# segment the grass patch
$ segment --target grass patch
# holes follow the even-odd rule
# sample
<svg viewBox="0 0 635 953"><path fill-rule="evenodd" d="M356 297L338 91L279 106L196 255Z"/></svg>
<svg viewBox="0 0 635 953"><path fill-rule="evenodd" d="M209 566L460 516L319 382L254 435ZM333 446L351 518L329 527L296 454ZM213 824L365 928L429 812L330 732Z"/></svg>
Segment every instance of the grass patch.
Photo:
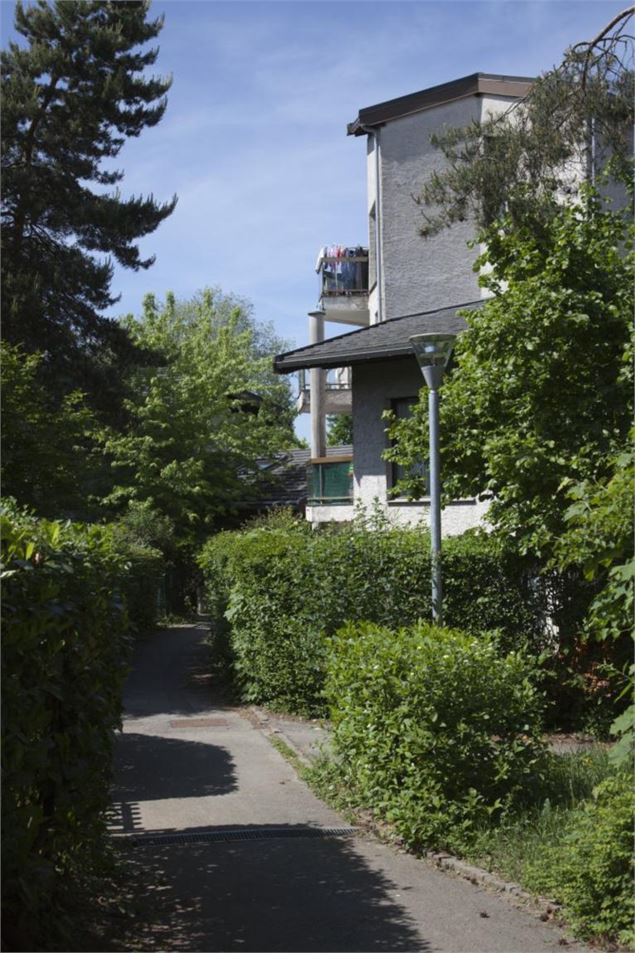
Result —
<svg viewBox="0 0 635 953"><path fill-rule="evenodd" d="M569 926L577 936L611 949L634 950L632 871L632 780L612 767L605 748L599 745L585 752L553 755L540 802L476 829L448 846L450 851L506 880L518 883L528 892L560 903ZM366 803L335 759L324 755L304 771L304 777L318 796L352 822L369 828L385 841L398 841L415 852L421 852L423 845L409 842L407 837L399 837L396 828ZM440 810L431 804L430 811Z"/></svg>
<svg viewBox="0 0 635 953"><path fill-rule="evenodd" d="M500 825L476 831L473 841L465 844L463 850L465 857L477 865L498 873L505 879L520 883L528 890L540 893L546 888L546 879L539 874L548 852L553 848L568 849L567 840L572 818L581 805L591 798L594 788L610 775L611 769L606 750L601 745L582 753L555 755L547 788L548 794L542 802L502 821Z"/></svg>
<svg viewBox="0 0 635 953"><path fill-rule="evenodd" d="M279 738L269 734L268 739L270 743L291 765L302 780L307 780L308 768L291 747Z"/></svg>

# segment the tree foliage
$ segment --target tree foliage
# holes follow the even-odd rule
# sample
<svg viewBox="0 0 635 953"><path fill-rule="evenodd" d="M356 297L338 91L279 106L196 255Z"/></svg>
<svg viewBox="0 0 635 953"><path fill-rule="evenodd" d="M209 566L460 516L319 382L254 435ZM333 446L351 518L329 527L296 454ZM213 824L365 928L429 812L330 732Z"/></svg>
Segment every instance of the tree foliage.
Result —
<svg viewBox="0 0 635 953"><path fill-rule="evenodd" d="M494 295L480 310L467 315L468 329L456 342L454 371L444 383L441 406L442 458L445 496L450 499L491 495L490 520L507 536L515 539L521 550L543 558L553 555L553 546L564 530L570 481L604 478L610 466L608 457L622 448L632 419L632 227L619 214L604 210L597 196L591 192L580 204L560 208L549 229L540 233L503 226L478 262L490 268L481 281ZM421 399L412 419L392 424L391 434L398 446L388 453L409 466L422 457L427 414L426 401ZM416 496L422 492L415 475L406 478L405 489Z"/></svg>
<svg viewBox="0 0 635 953"><path fill-rule="evenodd" d="M180 303L170 294L162 306L152 295L147 296L140 320L129 318L125 324L134 341L163 355L164 365L135 370L132 385L135 396L126 403L132 421L124 433L111 436L105 443L115 474L115 485L106 502L115 507L146 504L156 513L173 521L176 543L187 546L205 537L247 502L256 500L264 474L258 462L275 454L291 442L293 413L288 385L271 371L271 355L262 353L253 319L236 307L228 313L224 296L207 291L190 302Z"/></svg>
<svg viewBox="0 0 635 953"><path fill-rule="evenodd" d="M57 407L51 407L50 396L38 377L38 369L43 357L38 354L25 354L22 349L3 342L0 348L3 381L2 472L3 495L13 497L47 517L84 518L92 513L88 497L104 490L104 471L97 436L101 428L81 392L75 391L65 396Z"/></svg>
<svg viewBox="0 0 635 953"><path fill-rule="evenodd" d="M460 218L473 217L477 240L486 248L476 264L481 284L493 297L468 318L468 331L456 342L454 372L445 380L442 405L443 461L446 496L491 496L491 521L523 551L546 560L553 556L555 543L563 531L571 484L604 479L610 469L610 457L623 449L632 414L633 229L628 208L610 207L607 193L622 201L632 185L633 75L627 29L633 7L614 17L593 40L571 47L560 66L544 74L532 86L526 98L503 113L468 128L445 131L436 141L448 163L426 183L419 202L428 209L422 233L430 235ZM412 420L393 425L392 436L398 443L388 455L410 466L423 455L426 409L422 402ZM422 490L413 474L401 486L415 495Z"/></svg>
<svg viewBox="0 0 635 953"><path fill-rule="evenodd" d="M2 215L2 301L4 337L29 352L41 351L49 387L61 395L79 387L100 407L111 412L117 390L118 370L135 356L124 328L100 314L117 300L111 293L112 261L134 270L150 267L154 259L142 257L135 240L152 232L173 210L176 199L157 205L152 196L123 199L117 186L124 174L113 164L127 138L138 136L144 128L157 125L164 113L170 80L144 75L156 60L157 48L142 49L161 31L162 19L147 20L148 0L56 0L51 4L40 0L26 7L18 0L16 7L16 28L26 43L12 43L2 54L3 130L2 153L3 196Z"/></svg>
<svg viewBox="0 0 635 953"><path fill-rule="evenodd" d="M602 590L592 605L587 624L590 632L599 639L617 639L631 634L633 623L633 584L635 577L635 563L633 559L633 529L635 517L635 430L631 429L625 449L610 459L605 478L584 481L571 486L568 491L570 505L565 512L565 531L555 546L555 562L564 568L573 564L582 566L587 579L601 579L604 583Z"/></svg>
<svg viewBox="0 0 635 953"><path fill-rule="evenodd" d="M352 445L353 441L353 420L351 414L338 414L327 417L327 422L328 426L327 433L327 445L330 447L346 445Z"/></svg>
<svg viewBox="0 0 635 953"><path fill-rule="evenodd" d="M601 581L602 587L590 606L586 624L587 633L597 639L619 641L625 651L633 635L633 620L635 577L635 560L633 530L635 515L635 429L631 428L625 449L611 460L608 475L602 480L587 481L572 485L568 494L572 502L565 514L566 530L556 547L555 563L564 569L579 564L588 579ZM622 672L624 687L619 698L629 698L630 704L611 725L611 732L620 739L611 754L613 761L631 763L635 744L635 665L632 660L632 645Z"/></svg>

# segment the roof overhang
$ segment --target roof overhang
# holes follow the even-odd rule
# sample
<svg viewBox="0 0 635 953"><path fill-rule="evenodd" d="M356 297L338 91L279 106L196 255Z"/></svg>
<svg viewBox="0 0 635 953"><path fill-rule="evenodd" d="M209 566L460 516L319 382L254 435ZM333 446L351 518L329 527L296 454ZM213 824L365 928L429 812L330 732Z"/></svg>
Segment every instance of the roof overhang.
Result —
<svg viewBox="0 0 635 953"><path fill-rule="evenodd" d="M478 310L486 300L478 300L446 308L399 317L374 325L331 338L320 343L303 347L278 355L274 359L275 373L284 374L308 368L337 368L372 362L415 358L409 338L415 334L434 332L460 334L468 327L461 312Z"/></svg>
<svg viewBox="0 0 635 953"><path fill-rule="evenodd" d="M475 73L468 76L361 109L356 119L347 125L347 135L362 136L374 127L380 126L387 122L464 98L471 96L489 95L520 99L526 96L536 78L530 77L508 76L497 74Z"/></svg>

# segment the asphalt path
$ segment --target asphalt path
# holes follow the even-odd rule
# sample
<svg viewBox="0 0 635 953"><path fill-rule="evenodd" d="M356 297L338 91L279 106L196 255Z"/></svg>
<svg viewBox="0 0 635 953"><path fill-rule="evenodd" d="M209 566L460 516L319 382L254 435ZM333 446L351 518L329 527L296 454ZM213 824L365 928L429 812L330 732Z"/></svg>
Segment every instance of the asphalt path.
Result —
<svg viewBox="0 0 635 953"><path fill-rule="evenodd" d="M345 820L319 800L266 738L266 734L239 709L217 704L209 681L204 626L172 626L139 643L125 694L125 719L117 742L112 831L127 865L130 890L137 901L137 919L119 942L125 950L236 951L332 951L418 951L434 953L539 953L564 950L580 953L587 948L569 941L558 928L491 891L472 884L350 828Z"/></svg>

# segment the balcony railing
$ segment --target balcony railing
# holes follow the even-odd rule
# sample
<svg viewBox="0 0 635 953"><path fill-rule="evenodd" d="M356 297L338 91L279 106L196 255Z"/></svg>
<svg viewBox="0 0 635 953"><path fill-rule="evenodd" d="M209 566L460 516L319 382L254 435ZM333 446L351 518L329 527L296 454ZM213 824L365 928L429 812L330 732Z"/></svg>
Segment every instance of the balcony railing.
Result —
<svg viewBox="0 0 635 953"><path fill-rule="evenodd" d="M325 387L326 391L343 391L350 390L352 377L350 367L329 369L326 374ZM298 373L299 390L300 394L310 392L310 370L306 369L302 369Z"/></svg>
<svg viewBox="0 0 635 953"><path fill-rule="evenodd" d="M364 295L368 293L369 284L368 280L369 270L368 249L361 246L350 248L339 246L331 246L322 250L318 258L316 270L320 276L320 297L356 295Z"/></svg>
<svg viewBox="0 0 635 953"><path fill-rule="evenodd" d="M350 505L353 501L353 466L352 457L332 457L313 460L309 467L309 505Z"/></svg>

